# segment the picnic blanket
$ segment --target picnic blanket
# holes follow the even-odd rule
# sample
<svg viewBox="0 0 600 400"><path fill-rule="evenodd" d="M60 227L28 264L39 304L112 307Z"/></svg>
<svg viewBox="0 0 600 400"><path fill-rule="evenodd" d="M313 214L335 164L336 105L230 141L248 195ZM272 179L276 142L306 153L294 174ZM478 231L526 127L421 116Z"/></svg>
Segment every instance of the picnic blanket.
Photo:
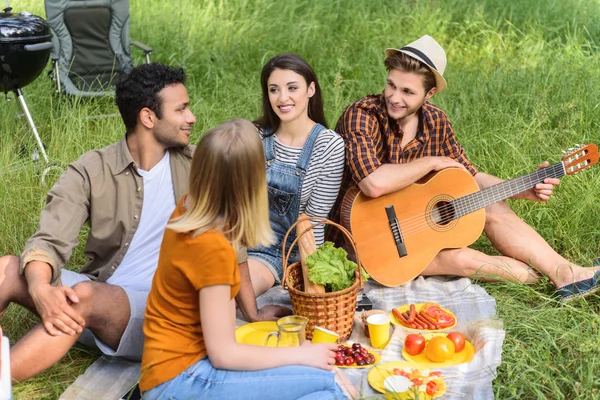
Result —
<svg viewBox="0 0 600 400"><path fill-rule="evenodd" d="M496 370L501 361L502 345L505 334L500 320L496 318L496 308L495 299L487 293L484 289L467 278L451 279L440 277L420 277L398 288L384 287L372 281L366 282L364 291L372 301L374 309L389 311L400 305L414 303L435 302L452 311L457 316L459 324L452 330L463 332L473 344L477 352L470 362L444 369L444 375L454 377L446 381L449 390L443 399L494 399L492 382L496 375ZM381 362L398 361L403 360L401 355L404 339L409 332L401 327L396 326L389 343L381 352ZM384 396L371 388L367 380L368 369L343 369L344 373L355 386L364 398L379 398ZM275 286L257 299L259 308L267 304L277 304L291 307L289 293ZM348 342L371 343L365 335L363 327L357 311L353 332ZM245 321L238 319L237 324L242 325Z"/></svg>

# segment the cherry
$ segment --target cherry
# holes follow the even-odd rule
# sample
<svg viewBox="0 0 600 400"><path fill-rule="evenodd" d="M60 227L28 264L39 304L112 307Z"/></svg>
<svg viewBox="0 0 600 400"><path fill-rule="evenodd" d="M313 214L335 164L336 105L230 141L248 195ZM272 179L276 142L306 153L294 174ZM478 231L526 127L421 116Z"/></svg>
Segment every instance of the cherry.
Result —
<svg viewBox="0 0 600 400"><path fill-rule="evenodd" d="M352 348L354 350L358 350L362 348L361 344L357 342L358 343L353 343Z"/></svg>

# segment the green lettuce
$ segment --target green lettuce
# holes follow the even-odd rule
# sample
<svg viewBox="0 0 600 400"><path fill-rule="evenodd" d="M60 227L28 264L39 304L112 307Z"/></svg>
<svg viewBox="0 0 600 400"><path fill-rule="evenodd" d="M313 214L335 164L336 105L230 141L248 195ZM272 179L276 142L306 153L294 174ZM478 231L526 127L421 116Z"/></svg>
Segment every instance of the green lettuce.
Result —
<svg viewBox="0 0 600 400"><path fill-rule="evenodd" d="M307 257L305 261L308 268L308 277L310 281L316 284L324 285L328 291L340 291L353 285L355 277L355 272L358 267L357 264L347 259L347 252L341 248L336 248L332 242L324 242L314 253ZM368 275L363 269L363 280L368 279Z"/></svg>

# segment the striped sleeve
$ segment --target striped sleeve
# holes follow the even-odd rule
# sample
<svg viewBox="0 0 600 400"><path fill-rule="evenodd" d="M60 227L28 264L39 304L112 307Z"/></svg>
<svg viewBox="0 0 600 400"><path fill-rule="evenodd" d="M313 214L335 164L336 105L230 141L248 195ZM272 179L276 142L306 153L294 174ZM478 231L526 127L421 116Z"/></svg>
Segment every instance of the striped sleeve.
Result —
<svg viewBox="0 0 600 400"><path fill-rule="evenodd" d="M310 195L306 204L305 213L310 216L314 216L327 218L329 213L335 202L340 188L345 162L345 150L343 138L331 131L333 135L324 148L323 152L317 163L318 167L318 175L315 180ZM322 244L324 240L324 226L320 225L314 228L315 241L318 246Z"/></svg>
<svg viewBox="0 0 600 400"><path fill-rule="evenodd" d="M372 138L379 134L379 124L375 116L369 114L366 110L351 106L344 110L344 112L337 125L336 130L344 137L347 150L347 162L353 181L357 184L381 166L381 162L378 158L376 152L376 146Z"/></svg>

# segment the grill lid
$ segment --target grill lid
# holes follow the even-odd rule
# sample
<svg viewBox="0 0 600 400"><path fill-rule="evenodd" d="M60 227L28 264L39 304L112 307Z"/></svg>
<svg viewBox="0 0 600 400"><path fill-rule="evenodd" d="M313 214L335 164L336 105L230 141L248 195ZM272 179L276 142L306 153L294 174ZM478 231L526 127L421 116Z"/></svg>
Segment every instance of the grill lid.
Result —
<svg viewBox="0 0 600 400"><path fill-rule="evenodd" d="M30 43L50 40L51 36L50 27L44 19L28 12L13 13L5 12L0 12L0 43L21 43L25 42Z"/></svg>

